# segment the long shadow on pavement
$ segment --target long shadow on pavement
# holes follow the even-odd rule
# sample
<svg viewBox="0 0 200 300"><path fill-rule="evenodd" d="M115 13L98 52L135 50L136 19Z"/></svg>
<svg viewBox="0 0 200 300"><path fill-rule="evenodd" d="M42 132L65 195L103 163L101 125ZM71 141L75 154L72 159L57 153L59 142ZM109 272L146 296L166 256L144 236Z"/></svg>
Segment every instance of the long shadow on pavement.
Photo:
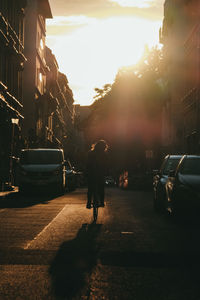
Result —
<svg viewBox="0 0 200 300"><path fill-rule="evenodd" d="M54 293L56 297L60 297L66 299L71 299L71 297L76 296L82 289L85 285L87 278L96 264L97 264L97 260L98 248L96 243L96 239L101 229L102 224L83 224L78 233L75 239L65 242L61 246L52 262L49 270L52 280L52 286Z"/></svg>
<svg viewBox="0 0 200 300"><path fill-rule="evenodd" d="M21 208L33 206L40 203L45 204L46 204L55 197L55 195L39 194L35 193L24 195L18 192L13 192L15 193L11 193L5 196L1 196L0 199L0 209L9 208Z"/></svg>

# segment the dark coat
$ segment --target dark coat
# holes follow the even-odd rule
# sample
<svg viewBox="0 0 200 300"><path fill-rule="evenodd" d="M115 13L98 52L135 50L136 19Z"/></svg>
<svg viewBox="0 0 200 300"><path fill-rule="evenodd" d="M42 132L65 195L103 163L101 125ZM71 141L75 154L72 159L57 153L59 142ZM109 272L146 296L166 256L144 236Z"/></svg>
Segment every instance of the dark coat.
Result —
<svg viewBox="0 0 200 300"><path fill-rule="evenodd" d="M99 152L94 150L90 150L88 154L87 167L87 176L89 181L96 182L96 183L104 181L105 176L107 171L107 154L104 152Z"/></svg>

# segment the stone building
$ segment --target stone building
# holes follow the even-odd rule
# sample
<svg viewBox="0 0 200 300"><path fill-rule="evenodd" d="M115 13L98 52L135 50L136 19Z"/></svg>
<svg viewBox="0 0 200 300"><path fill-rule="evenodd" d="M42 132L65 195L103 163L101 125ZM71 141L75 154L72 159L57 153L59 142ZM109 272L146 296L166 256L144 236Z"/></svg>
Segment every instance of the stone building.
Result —
<svg viewBox="0 0 200 300"><path fill-rule="evenodd" d="M65 152L66 156L71 159L74 157L76 148L76 141L75 134L76 134L74 126L75 118L75 109L73 93L70 87L69 86L68 80L66 75L60 72L58 74L58 81L60 89L59 96L59 110L61 115L62 115L66 129L66 134L64 137L63 141L63 145Z"/></svg>
<svg viewBox="0 0 200 300"><path fill-rule="evenodd" d="M1 0L0 3L0 189L3 183L8 182L12 183L12 177L13 161L11 157L16 155L17 151L20 146L21 128L22 121L24 117L23 112L23 92L22 77L24 65L26 61L24 50L24 12L26 5L26 0Z"/></svg>
<svg viewBox="0 0 200 300"><path fill-rule="evenodd" d="M27 0L25 24L25 53L27 60L24 71L24 112L23 135L26 147L54 147L63 148L65 143L69 140L69 134L73 127L74 110L73 105L74 100L72 92L68 85L68 81L66 76L59 72L59 67L55 56L49 48L45 45L46 29L45 20L52 17L51 11L48 0Z"/></svg>
<svg viewBox="0 0 200 300"><path fill-rule="evenodd" d="M183 112L183 147L187 153L200 153L200 20L193 28L184 45L185 63L185 71L184 75L185 79L184 86L184 94L182 98Z"/></svg>
<svg viewBox="0 0 200 300"><path fill-rule="evenodd" d="M160 34L160 40L164 47L164 55L166 63L166 77L168 80L168 89L169 93L165 111L165 127L167 134L164 138L168 143L168 148L171 152L188 153L195 153L199 152L200 133L200 109L199 111L200 99L199 89L200 83L200 53L199 49L200 45L200 23L199 19L200 11L200 2L197 0L181 0L166 0L164 4L164 14L163 25Z"/></svg>
<svg viewBox="0 0 200 300"><path fill-rule="evenodd" d="M24 120L22 130L25 146L30 147L34 147L43 146L45 143L45 120L46 108L52 101L52 105L57 105L51 96L47 94L46 83L47 73L50 72L46 62L45 51L46 24L45 22L47 18L53 18L48 0L27 0L27 5L25 11L25 55L27 59L24 70L24 93L23 106Z"/></svg>
<svg viewBox="0 0 200 300"><path fill-rule="evenodd" d="M48 47L46 47L46 61L49 68L49 72L47 74L47 93L51 98L47 110L48 119L46 127L46 136L47 140L51 143L65 148L65 146L69 142L70 138L73 133L74 123L74 102L72 90L70 89L66 75L60 72L59 71L59 67L56 58Z"/></svg>

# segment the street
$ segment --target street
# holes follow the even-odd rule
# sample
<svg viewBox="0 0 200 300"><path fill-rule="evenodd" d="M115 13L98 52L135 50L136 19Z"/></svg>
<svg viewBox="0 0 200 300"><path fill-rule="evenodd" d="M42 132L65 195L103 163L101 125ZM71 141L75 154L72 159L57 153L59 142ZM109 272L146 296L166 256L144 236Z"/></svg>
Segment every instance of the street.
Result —
<svg viewBox="0 0 200 300"><path fill-rule="evenodd" d="M97 224L92 223L92 210L86 209L86 189L82 188L59 197L53 197L44 195L22 196L16 192L0 198L0 300L25 300L82 299L97 299L176 300L185 300L200 299L199 276L199 252L200 248L199 237L199 226L197 220L174 220L167 216L156 214L153 209L153 197L151 191L124 191L117 188L106 188L105 208L100 208Z"/></svg>

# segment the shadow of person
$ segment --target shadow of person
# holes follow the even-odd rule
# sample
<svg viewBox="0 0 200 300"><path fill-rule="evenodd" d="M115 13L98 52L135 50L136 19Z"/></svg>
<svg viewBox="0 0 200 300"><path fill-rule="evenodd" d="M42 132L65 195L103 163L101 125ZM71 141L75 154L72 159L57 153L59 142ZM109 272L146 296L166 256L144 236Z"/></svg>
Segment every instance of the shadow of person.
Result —
<svg viewBox="0 0 200 300"><path fill-rule="evenodd" d="M70 299L74 296L78 294L86 284L86 280L89 275L94 267L97 263L97 259L98 247L96 240L101 228L101 224L93 224L87 225L89 224L83 224L77 234L76 238L72 240L63 243L57 253L49 268L49 273L51 277L52 283L52 288L54 293L56 297L60 297L66 299Z"/></svg>

